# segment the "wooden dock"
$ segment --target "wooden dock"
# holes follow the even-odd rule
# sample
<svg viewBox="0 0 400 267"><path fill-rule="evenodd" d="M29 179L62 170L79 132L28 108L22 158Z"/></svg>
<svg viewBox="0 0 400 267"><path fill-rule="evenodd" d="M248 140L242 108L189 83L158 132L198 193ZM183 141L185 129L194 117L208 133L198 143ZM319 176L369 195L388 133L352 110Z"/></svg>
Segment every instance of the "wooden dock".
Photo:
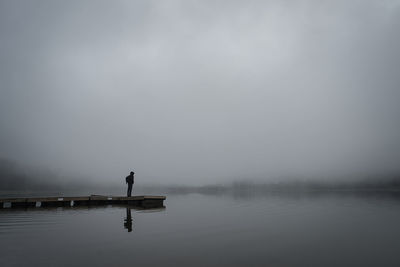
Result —
<svg viewBox="0 0 400 267"><path fill-rule="evenodd" d="M135 196L131 197L115 196L91 195L92 196L68 197L42 197L20 198L0 198L0 209L14 208L37 207L37 208L44 207L55 207L78 206L96 206L118 204L125 204L130 205L141 208L155 208L164 207L163 203L166 198L165 196Z"/></svg>

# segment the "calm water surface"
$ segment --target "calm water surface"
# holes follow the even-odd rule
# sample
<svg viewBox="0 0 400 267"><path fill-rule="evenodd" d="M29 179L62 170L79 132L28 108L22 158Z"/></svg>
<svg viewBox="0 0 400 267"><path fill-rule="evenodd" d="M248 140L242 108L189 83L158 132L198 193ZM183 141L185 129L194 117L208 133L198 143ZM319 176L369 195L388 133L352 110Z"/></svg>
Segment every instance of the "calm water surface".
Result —
<svg viewBox="0 0 400 267"><path fill-rule="evenodd" d="M400 201L398 197L381 195L333 194L289 194L285 193L260 196L242 195L225 196L190 194L186 195L171 195L167 197L165 209L145 211L130 209L124 206L112 206L92 208L59 208L51 209L35 208L27 210L0 210L0 266L153 266L157 265L170 266L400 266Z"/></svg>

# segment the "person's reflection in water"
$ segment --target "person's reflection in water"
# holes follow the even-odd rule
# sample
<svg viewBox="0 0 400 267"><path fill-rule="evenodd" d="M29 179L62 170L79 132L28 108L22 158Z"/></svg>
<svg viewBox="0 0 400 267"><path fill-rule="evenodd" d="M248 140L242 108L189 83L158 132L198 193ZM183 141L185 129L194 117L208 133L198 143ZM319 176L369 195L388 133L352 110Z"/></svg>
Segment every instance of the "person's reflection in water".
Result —
<svg viewBox="0 0 400 267"><path fill-rule="evenodd" d="M127 231L130 232L132 231L132 223L131 208L127 207L126 210L126 217L124 221L124 228L129 230Z"/></svg>

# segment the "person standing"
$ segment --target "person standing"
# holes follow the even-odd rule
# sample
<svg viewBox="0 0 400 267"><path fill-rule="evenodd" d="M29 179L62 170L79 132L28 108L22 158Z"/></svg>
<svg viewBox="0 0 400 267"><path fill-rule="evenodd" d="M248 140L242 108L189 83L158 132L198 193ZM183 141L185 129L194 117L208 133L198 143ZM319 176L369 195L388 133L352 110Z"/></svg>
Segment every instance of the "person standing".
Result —
<svg viewBox="0 0 400 267"><path fill-rule="evenodd" d="M128 184L127 197L131 197L132 189L134 182L134 172L132 171L129 173L131 174L126 177L126 183Z"/></svg>

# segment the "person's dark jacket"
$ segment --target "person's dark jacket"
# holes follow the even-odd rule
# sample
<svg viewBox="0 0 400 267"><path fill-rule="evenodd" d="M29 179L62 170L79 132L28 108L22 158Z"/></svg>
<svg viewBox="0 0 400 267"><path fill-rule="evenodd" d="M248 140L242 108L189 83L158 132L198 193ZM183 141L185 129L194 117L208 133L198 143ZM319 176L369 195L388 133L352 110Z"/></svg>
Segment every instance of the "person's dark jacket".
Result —
<svg viewBox="0 0 400 267"><path fill-rule="evenodd" d="M126 178L126 183L131 184L135 183L134 182L134 176L132 175L128 175Z"/></svg>

